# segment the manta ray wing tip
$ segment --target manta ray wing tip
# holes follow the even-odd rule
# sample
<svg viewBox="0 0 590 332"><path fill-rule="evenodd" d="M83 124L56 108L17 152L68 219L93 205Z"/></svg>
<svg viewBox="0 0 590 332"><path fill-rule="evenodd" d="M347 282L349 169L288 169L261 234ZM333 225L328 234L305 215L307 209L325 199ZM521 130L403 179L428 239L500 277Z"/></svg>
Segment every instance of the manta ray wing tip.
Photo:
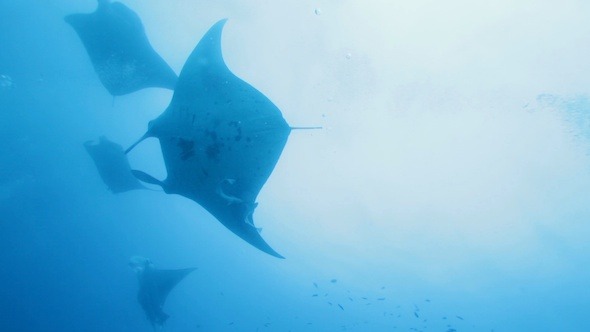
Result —
<svg viewBox="0 0 590 332"><path fill-rule="evenodd" d="M64 15L63 19L65 22L72 26L75 24L77 15L80 15L78 14L70 14L65 16Z"/></svg>
<svg viewBox="0 0 590 332"><path fill-rule="evenodd" d="M260 248L258 249L260 249L264 252L274 257L281 259L285 259L285 257L280 254L273 249L269 247L264 249Z"/></svg>

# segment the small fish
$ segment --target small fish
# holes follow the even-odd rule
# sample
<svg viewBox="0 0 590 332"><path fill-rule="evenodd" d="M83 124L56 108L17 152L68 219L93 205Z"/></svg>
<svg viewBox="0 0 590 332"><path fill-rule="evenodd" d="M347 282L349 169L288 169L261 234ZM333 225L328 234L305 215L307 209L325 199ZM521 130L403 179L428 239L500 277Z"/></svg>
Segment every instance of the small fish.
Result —
<svg viewBox="0 0 590 332"><path fill-rule="evenodd" d="M330 302L326 302L331 306L334 305Z"/></svg>
<svg viewBox="0 0 590 332"><path fill-rule="evenodd" d="M417 312L414 312L415 317L418 318L419 318L419 316Z"/></svg>
<svg viewBox="0 0 590 332"><path fill-rule="evenodd" d="M227 325L233 325L234 323L235 322L231 322Z"/></svg>
<svg viewBox="0 0 590 332"><path fill-rule="evenodd" d="M337 283L337 279L331 279L331 283Z"/></svg>
<svg viewBox="0 0 590 332"><path fill-rule="evenodd" d="M425 299L425 303L426 302L430 303L432 301L429 299Z"/></svg>
<svg viewBox="0 0 590 332"><path fill-rule="evenodd" d="M455 317L461 320L464 320L463 317L459 316L457 316Z"/></svg>
<svg viewBox="0 0 590 332"><path fill-rule="evenodd" d="M339 306L341 310L344 310L343 306L340 304L337 305Z"/></svg>
<svg viewBox="0 0 590 332"><path fill-rule="evenodd" d="M351 301L354 301L353 298L349 297L347 298Z"/></svg>
<svg viewBox="0 0 590 332"><path fill-rule="evenodd" d="M367 297L361 297L362 299L367 300Z"/></svg>
<svg viewBox="0 0 590 332"><path fill-rule="evenodd" d="M313 282L314 287L317 288L318 288L318 286L316 282Z"/></svg>
<svg viewBox="0 0 590 332"><path fill-rule="evenodd" d="M381 290L383 290L387 287L383 286L382 285Z"/></svg>
<svg viewBox="0 0 590 332"><path fill-rule="evenodd" d="M381 297L376 300L380 301L383 301L387 298L383 297Z"/></svg>
<svg viewBox="0 0 590 332"><path fill-rule="evenodd" d="M318 294L313 294L312 297L318 297Z"/></svg>

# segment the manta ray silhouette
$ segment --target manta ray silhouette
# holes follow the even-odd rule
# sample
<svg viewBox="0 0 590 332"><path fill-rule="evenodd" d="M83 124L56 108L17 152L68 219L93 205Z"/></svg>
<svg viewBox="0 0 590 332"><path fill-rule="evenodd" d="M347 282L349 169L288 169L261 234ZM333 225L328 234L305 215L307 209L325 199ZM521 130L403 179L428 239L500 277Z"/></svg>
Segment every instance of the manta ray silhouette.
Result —
<svg viewBox="0 0 590 332"><path fill-rule="evenodd" d="M120 193L137 189L147 189L133 175L127 158L122 147L101 135L97 144L90 141L84 143L84 146L94 162L103 181L113 193Z"/></svg>
<svg viewBox="0 0 590 332"><path fill-rule="evenodd" d="M150 260L139 256L134 256L129 260L129 265L137 274L139 285L139 289L137 299L153 327L162 326L169 317L163 310L164 303L170 292L176 285L196 268L191 268L172 270L166 270L156 269Z"/></svg>
<svg viewBox="0 0 590 332"><path fill-rule="evenodd" d="M65 17L65 21L75 29L86 49L94 68L102 83L111 95L115 96L127 94L144 88L155 87L174 89L177 79L176 74L151 46L145 33L143 25L138 15L126 6L118 2L111 3L107 0L98 0L98 6L95 12L88 14L73 14Z"/></svg>
<svg viewBox="0 0 590 332"><path fill-rule="evenodd" d="M263 94L231 72L223 60L221 48L221 35L226 19L215 23L197 45L183 67L170 104L163 114L149 123L147 133L125 152L130 151L145 138L154 137L159 139L168 175L163 182L141 171L132 171L139 180L161 186L166 193L182 195L200 204L228 229L255 247L275 257L283 258L264 241L254 224L253 213L257 205L256 198L275 167L292 129L283 118L279 109Z"/></svg>

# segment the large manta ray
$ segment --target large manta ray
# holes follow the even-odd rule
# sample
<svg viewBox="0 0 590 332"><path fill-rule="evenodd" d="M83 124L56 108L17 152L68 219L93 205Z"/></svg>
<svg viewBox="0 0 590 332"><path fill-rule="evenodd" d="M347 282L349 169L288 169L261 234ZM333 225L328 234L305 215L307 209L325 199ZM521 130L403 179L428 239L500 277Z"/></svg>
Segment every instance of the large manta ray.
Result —
<svg viewBox="0 0 590 332"><path fill-rule="evenodd" d="M166 270L156 269L150 260L139 256L133 256L129 262L129 266L136 272L139 283L139 289L137 299L153 327L162 326L169 317L163 310L163 306L170 291L185 277L196 268L191 268L172 270Z"/></svg>
<svg viewBox="0 0 590 332"><path fill-rule="evenodd" d="M127 158L122 147L101 135L97 144L90 141L84 143L85 148L93 160L103 181L112 193L120 193L137 189L147 189L133 175Z"/></svg>
<svg viewBox="0 0 590 332"><path fill-rule="evenodd" d="M118 2L111 3L107 0L98 0L98 7L95 12L88 14L73 14L65 17L65 21L75 29L86 49L94 68L103 84L110 94L114 96L127 94L144 88L155 87L174 89L177 80L177 76L164 60L157 54L150 44L144 30L143 24L137 14L124 5Z"/></svg>
<svg viewBox="0 0 590 332"><path fill-rule="evenodd" d="M223 61L221 47L221 33L226 20L221 20L211 27L192 52L180 74L171 103L164 113L149 123L147 132L141 139L130 147L127 152L147 137L155 137L159 139L168 175L165 180L160 181L141 171L132 171L140 180L161 186L166 193L182 195L198 203L208 211L228 229L255 247L273 256L283 258L262 239L259 229L254 226L253 213L256 206L256 197L273 170L285 145L291 129L276 106L259 91L233 74Z"/></svg>

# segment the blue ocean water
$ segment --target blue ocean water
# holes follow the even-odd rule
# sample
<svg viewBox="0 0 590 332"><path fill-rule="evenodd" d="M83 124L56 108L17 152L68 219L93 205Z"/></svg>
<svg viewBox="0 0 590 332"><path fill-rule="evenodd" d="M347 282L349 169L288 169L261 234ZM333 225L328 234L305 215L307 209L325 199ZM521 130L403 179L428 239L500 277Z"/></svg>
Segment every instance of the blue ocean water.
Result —
<svg viewBox="0 0 590 332"><path fill-rule="evenodd" d="M559 4L450 2L300 1L121 1L140 15L153 46L177 73L203 34L219 19L229 18L223 39L224 58L232 71L272 99L292 126L323 126L323 130L293 132L272 175L260 193L254 218L266 241L287 259L278 259L257 250L228 231L199 205L185 198L156 191L133 191L115 195L107 190L83 144L102 135L128 147L169 104L172 91L153 88L114 98L102 86L77 35L63 20L66 14L94 11L97 1L0 0L0 231L0 331L152 331L137 300L138 280L127 261L134 255L148 257L159 269L198 268L173 288L163 309L170 316L162 331L589 331L590 229L590 183L588 81L588 5L574 0ZM129 155L130 163L162 179L167 175L157 141L151 138ZM542 107L524 107L543 93Z"/></svg>

